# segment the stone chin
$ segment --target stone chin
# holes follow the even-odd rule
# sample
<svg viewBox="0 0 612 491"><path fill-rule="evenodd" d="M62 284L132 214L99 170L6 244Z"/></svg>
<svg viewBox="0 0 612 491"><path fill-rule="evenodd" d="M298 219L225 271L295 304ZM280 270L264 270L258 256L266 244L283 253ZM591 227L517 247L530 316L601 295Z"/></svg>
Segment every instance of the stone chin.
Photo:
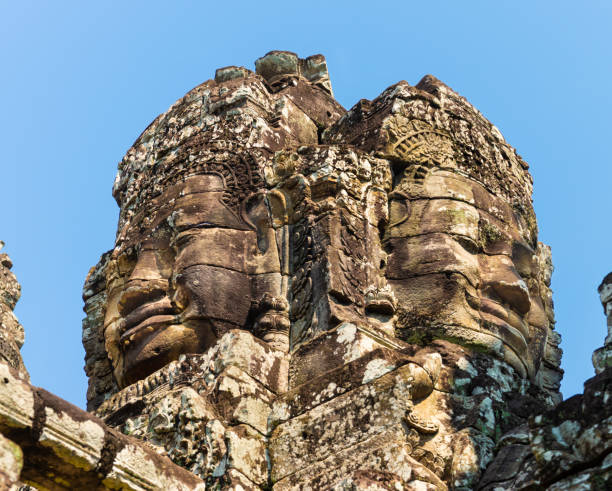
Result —
<svg viewBox="0 0 612 491"><path fill-rule="evenodd" d="M533 364L530 359L526 341L518 331L499 320L495 328L493 322L485 321L488 329L480 331L462 326L445 326L440 329L440 337L455 340L460 344L489 352L508 363L523 378L534 378Z"/></svg>
<svg viewBox="0 0 612 491"><path fill-rule="evenodd" d="M509 364L523 378L534 378L533 364L527 350L527 345L521 334L509 326L499 326L495 329L497 333L490 332L457 325L439 325L424 328L431 337L448 340L478 350L486 351Z"/></svg>
<svg viewBox="0 0 612 491"><path fill-rule="evenodd" d="M514 310L508 308L498 302L485 297L475 298L466 290L465 295L471 317L477 321L471 326L448 326L445 330L446 336L459 339L459 343L485 350L504 360L514 368L522 378L529 378L533 380L535 376L535 370L533 361L529 351L527 340L529 335L529 327Z"/></svg>
<svg viewBox="0 0 612 491"><path fill-rule="evenodd" d="M178 321L176 316L166 319L161 319L160 315L144 321L137 327L125 332L122 336L117 336L118 332L107 335L106 347L113 364L115 378L121 389L144 378L179 358L181 354L202 353L215 344L216 338L210 322L203 320L191 320L180 323L172 323Z"/></svg>
<svg viewBox="0 0 612 491"><path fill-rule="evenodd" d="M486 298L476 296L476 292L471 290L463 276L452 275L453 279L445 278L441 283L429 281L425 285L413 284L412 296L404 299L419 306L419 301L427 296L431 299L428 303L420 302L420 307L425 307L419 315L409 316L403 323L400 316L398 326L404 333L399 335L406 341L421 343L425 339L446 339L453 342L487 352L509 364L523 378L535 378L535 366L527 344L527 331L530 327L523 321L519 321L519 316L499 303ZM493 304L497 304L496 314L491 313ZM487 306L488 312L483 311L483 304ZM404 288L399 294L406 293ZM420 287L422 292L416 293Z"/></svg>

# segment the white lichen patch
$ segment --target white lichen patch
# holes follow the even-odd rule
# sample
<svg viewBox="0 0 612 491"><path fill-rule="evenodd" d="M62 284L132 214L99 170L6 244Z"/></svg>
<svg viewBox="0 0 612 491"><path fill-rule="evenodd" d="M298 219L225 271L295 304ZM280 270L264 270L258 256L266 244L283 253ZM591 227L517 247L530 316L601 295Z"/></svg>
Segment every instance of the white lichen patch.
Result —
<svg viewBox="0 0 612 491"><path fill-rule="evenodd" d="M286 421L291 417L290 406L285 402L278 402L273 405L273 410L270 416L271 420L282 421Z"/></svg>
<svg viewBox="0 0 612 491"><path fill-rule="evenodd" d="M457 360L456 365L459 368L467 372L474 377L475 377L479 374L478 373L477 369L464 357L462 357Z"/></svg>
<svg viewBox="0 0 612 491"><path fill-rule="evenodd" d="M221 381L218 387L219 391L229 392L233 397L239 397L242 393L242 384L238 383L238 381L230 377L222 377Z"/></svg>
<svg viewBox="0 0 612 491"><path fill-rule="evenodd" d="M573 443L577 436L581 430L580 424L575 421L569 420L564 422L557 427L553 427L551 431L557 442L566 447L570 447Z"/></svg>
<svg viewBox="0 0 612 491"><path fill-rule="evenodd" d="M357 331L357 327L355 325L348 323L344 323L338 327L337 332L338 334L337 339L338 343L347 344L352 343L355 339Z"/></svg>
<svg viewBox="0 0 612 491"><path fill-rule="evenodd" d="M374 359L369 362L366 367L362 381L363 385L395 369L395 365L391 364L386 360L382 359Z"/></svg>

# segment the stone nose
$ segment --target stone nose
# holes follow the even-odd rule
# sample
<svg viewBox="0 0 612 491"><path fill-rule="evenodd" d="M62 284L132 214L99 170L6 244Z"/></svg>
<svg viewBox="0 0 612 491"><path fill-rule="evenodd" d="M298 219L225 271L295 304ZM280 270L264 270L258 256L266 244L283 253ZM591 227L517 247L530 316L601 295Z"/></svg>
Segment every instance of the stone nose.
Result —
<svg viewBox="0 0 612 491"><path fill-rule="evenodd" d="M119 299L118 306L118 310L120 315L125 318L128 314L144 304L159 300L167 295L168 287L168 280L164 278L158 264L156 252L154 249L146 249L141 251L135 266L127 282Z"/></svg>
<svg viewBox="0 0 612 491"><path fill-rule="evenodd" d="M528 287L526 283L514 267L511 259L506 256L493 256L488 258L486 266L482 268L482 288L485 293L494 294L490 297L497 297L502 303L506 304L513 310L521 316L525 315L529 312L531 305L531 300Z"/></svg>
<svg viewBox="0 0 612 491"><path fill-rule="evenodd" d="M159 251L154 248L143 248L140 252L135 265L131 273L128 281L139 281L158 280L163 279L161 268L159 262L158 253Z"/></svg>

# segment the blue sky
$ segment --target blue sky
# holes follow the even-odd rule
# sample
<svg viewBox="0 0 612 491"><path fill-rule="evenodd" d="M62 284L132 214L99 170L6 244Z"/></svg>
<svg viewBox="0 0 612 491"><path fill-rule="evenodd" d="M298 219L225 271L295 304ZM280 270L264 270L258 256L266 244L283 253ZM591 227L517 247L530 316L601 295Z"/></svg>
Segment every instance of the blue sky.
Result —
<svg viewBox="0 0 612 491"><path fill-rule="evenodd" d="M0 232L23 290L16 312L26 331L26 343L22 351L34 383L82 407L86 389L81 341L82 285L87 271L113 244L118 211L110 192L118 161L147 124L191 88L214 75L215 68L230 65L253 67L254 60L272 49L292 50L304 57L318 52L326 55L336 97L348 109L361 98L374 98L388 86L402 79L414 84L430 72L473 102L530 164L535 184L534 200L542 241L552 246L555 269L553 284L558 329L563 337L565 379L561 387L566 397L582 391L582 382L593 375L590 354L606 337L605 318L595 290L604 275L612 270L610 204L612 173L610 151L612 3L605 1L462 1L293 2L27 1L12 2L0 1L0 104L1 182L0 201Z"/></svg>

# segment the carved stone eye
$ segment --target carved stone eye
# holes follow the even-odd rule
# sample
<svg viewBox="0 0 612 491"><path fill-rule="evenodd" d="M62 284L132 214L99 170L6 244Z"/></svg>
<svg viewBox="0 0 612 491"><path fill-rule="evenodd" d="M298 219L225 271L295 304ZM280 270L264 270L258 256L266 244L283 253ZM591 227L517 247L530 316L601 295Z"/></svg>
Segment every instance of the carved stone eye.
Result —
<svg viewBox="0 0 612 491"><path fill-rule="evenodd" d="M524 278L528 278L532 276L535 260L534 253L532 249L524 243L518 242L514 242L512 248L512 259L517 272Z"/></svg>
<svg viewBox="0 0 612 491"><path fill-rule="evenodd" d="M481 247L477 242L470 238L465 236L458 235L453 236L454 240L458 242L466 251L472 254L477 254L481 251Z"/></svg>

